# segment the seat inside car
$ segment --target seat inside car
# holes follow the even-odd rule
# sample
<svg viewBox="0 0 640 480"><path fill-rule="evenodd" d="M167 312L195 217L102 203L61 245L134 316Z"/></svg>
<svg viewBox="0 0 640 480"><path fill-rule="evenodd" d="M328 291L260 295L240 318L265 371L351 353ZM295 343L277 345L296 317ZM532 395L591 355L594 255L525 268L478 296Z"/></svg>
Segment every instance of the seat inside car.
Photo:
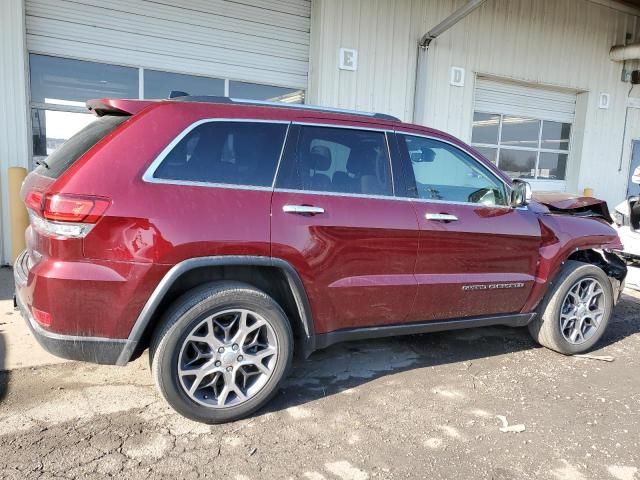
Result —
<svg viewBox="0 0 640 480"><path fill-rule="evenodd" d="M330 169L332 162L331 152L328 147L316 145L311 148L308 154L304 155L301 159L303 176L303 185L305 189L316 191L332 191L332 183L330 177L324 173L320 173Z"/></svg>
<svg viewBox="0 0 640 480"><path fill-rule="evenodd" d="M386 161L373 145L359 145L351 150L346 166L348 174L343 172L337 172L334 175L334 187L339 188L343 191L373 195L386 193L383 182L380 178L377 170L384 169L382 161Z"/></svg>

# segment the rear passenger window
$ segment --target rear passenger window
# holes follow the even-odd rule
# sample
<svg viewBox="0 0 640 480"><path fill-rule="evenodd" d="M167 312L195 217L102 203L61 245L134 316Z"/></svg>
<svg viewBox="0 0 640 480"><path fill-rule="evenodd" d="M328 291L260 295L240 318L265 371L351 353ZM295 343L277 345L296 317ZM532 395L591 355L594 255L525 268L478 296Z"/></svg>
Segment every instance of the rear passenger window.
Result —
<svg viewBox="0 0 640 480"><path fill-rule="evenodd" d="M223 122L212 121L197 126L181 139L162 161L152 176L158 179L252 186L271 186L286 133L287 125L256 122Z"/></svg>
<svg viewBox="0 0 640 480"><path fill-rule="evenodd" d="M393 195L392 184L385 134L381 132L341 128L301 126L296 148L284 159L277 185L280 188L309 191L377 195Z"/></svg>

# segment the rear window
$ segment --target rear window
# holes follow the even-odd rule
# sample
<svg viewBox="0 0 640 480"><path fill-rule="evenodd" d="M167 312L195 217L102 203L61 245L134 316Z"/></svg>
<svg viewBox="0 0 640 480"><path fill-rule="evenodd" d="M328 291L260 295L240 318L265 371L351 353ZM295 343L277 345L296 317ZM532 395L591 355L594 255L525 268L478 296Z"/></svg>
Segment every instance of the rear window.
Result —
<svg viewBox="0 0 640 480"><path fill-rule="evenodd" d="M190 130L165 157L152 175L157 179L251 186L271 186L285 137L287 125L279 123L210 121Z"/></svg>
<svg viewBox="0 0 640 480"><path fill-rule="evenodd" d="M38 174L52 178L58 178L77 160L92 147L130 117L128 116L104 116L96 120L78 132L50 155L45 160L47 166L39 165L36 170Z"/></svg>

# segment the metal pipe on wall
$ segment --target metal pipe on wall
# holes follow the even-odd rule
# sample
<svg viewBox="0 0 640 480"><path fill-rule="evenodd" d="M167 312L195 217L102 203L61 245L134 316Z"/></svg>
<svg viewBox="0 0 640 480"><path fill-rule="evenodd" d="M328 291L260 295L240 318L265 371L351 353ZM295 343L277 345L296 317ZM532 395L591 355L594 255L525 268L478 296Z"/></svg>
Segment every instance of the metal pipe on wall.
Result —
<svg viewBox="0 0 640 480"><path fill-rule="evenodd" d="M418 47L416 69L416 75L414 89L414 98L413 123L419 123L424 120L424 115L426 96L426 89L427 67L428 50L432 41L455 25L487 1L485 0L470 0L465 4L459 8L431 29L421 37L418 43Z"/></svg>

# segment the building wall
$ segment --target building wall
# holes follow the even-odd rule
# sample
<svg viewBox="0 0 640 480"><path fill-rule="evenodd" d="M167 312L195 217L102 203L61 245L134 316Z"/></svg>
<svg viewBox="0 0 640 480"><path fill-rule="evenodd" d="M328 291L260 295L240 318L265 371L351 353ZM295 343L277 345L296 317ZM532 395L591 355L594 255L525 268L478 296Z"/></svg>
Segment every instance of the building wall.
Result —
<svg viewBox="0 0 640 480"><path fill-rule="evenodd" d="M309 37L309 0L252 0L248 2L236 2L224 0L184 0L176 1L84 0L78 1L56 0L24 0L26 5L27 42L30 52L93 60L121 65L134 66L237 80L249 80L257 83L305 89L307 84Z"/></svg>
<svg viewBox="0 0 640 480"><path fill-rule="evenodd" d="M418 106L416 122L444 130L469 142L471 135L475 75L487 75L572 90L578 94L577 109L572 142L572 157L569 161L567 190L580 193L584 187L593 187L596 195L613 204L625 198L629 158L627 153L620 173L618 167L623 140L624 115L629 84L621 81L622 64L610 61L608 53L611 45L624 43L627 32L635 40L638 18L629 12L611 8L611 4L581 0L488 0L484 5L434 41L428 51L426 77L418 80L427 84L424 103ZM309 101L337 107L379 111L392 114L410 122L413 118L413 103L418 39L465 2L461 0L314 0L312 19L312 41ZM341 47L358 49L358 71L338 70L338 51ZM450 69L453 65L466 68L465 87L449 86ZM611 95L611 107L605 110L597 108L600 91ZM636 130L637 115L629 114L629 130Z"/></svg>
<svg viewBox="0 0 640 480"><path fill-rule="evenodd" d="M22 0L1 0L0 6L0 192L0 265L10 260L11 254L10 236L8 235L9 223L7 176L7 167L18 166L26 167L28 155L27 98L26 94L27 84L25 65L25 48L24 9Z"/></svg>

